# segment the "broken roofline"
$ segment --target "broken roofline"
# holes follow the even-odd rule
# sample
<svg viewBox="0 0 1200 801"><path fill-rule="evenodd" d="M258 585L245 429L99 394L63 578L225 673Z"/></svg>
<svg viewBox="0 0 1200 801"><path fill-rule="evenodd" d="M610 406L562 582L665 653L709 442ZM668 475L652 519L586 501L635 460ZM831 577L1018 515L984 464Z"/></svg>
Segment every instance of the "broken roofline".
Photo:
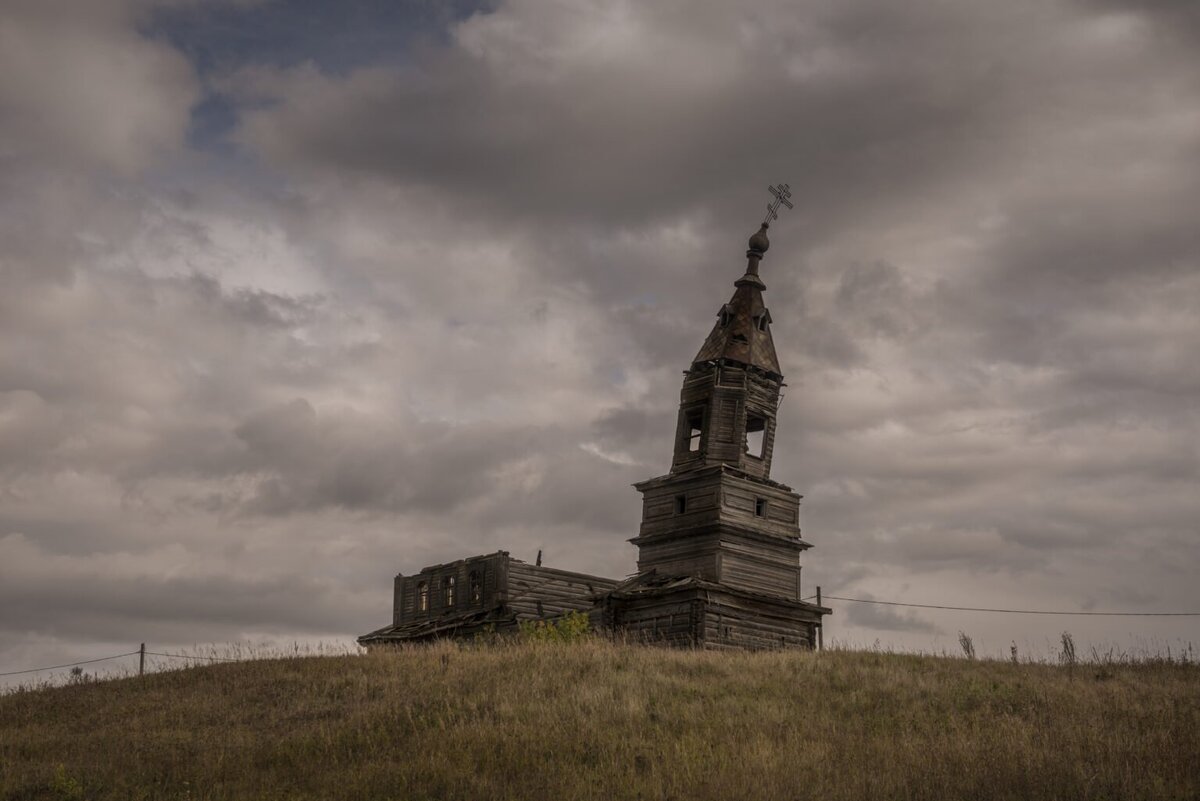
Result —
<svg viewBox="0 0 1200 801"><path fill-rule="evenodd" d="M563 577L580 579L586 581L608 582L614 584L621 580L541 565L531 564L523 560L511 556L508 551L499 550L492 553L473 556L425 567L413 574L398 574L405 577L417 576L427 573L435 572L471 562L498 557L503 557L509 560L543 572L551 573Z"/></svg>
<svg viewBox="0 0 1200 801"><path fill-rule="evenodd" d="M624 599L653 594L665 594L690 590L699 590L709 593L723 593L737 597L823 614L832 614L833 609L805 601L788 599L780 596L764 594L688 575L660 575L653 569L648 572L636 575L619 584L607 596L616 599Z"/></svg>

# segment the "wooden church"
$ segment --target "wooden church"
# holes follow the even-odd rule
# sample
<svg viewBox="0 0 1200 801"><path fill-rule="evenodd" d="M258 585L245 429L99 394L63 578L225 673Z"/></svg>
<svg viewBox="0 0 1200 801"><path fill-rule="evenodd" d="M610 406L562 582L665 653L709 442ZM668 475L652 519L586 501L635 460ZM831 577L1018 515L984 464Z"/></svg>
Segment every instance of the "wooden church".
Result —
<svg viewBox="0 0 1200 801"><path fill-rule="evenodd" d="M587 612L596 628L640 641L704 648L814 648L824 616L832 610L802 601L800 554L812 546L801 537L799 522L800 495L770 477L783 379L772 338L770 314L764 303L759 266L769 246L767 229L780 203L790 206L786 184L781 186L760 230L749 239L746 270L684 377L670 473L634 485L644 498L639 535L629 540L640 549L636 574L622 581L559 570L513 559L506 551L424 568L414 576L396 576L392 623L357 640L366 647L518 628L520 621L553 619L571 611Z"/></svg>

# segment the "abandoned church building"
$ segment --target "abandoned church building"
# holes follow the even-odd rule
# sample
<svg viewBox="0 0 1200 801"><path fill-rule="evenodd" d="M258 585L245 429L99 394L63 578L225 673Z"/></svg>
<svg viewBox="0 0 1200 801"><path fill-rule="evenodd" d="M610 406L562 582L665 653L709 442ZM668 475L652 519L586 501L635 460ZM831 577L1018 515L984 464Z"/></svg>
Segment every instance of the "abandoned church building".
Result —
<svg viewBox="0 0 1200 801"><path fill-rule="evenodd" d="M671 472L635 485L644 498L640 533L630 540L640 551L635 575L620 581L540 566L517 560L504 551L424 568L417 574L396 576L392 624L358 638L365 647L518 628L520 621L552 619L574 610L587 612L595 628L641 641L712 648L813 648L824 616L832 610L802 600L800 554L811 546L800 535L799 520L800 495L770 477L783 379L772 338L770 314L764 304L759 265L769 246L766 221L749 241L748 264L730 301L721 307L716 323L684 376ZM768 222L788 194L783 184L768 212Z"/></svg>

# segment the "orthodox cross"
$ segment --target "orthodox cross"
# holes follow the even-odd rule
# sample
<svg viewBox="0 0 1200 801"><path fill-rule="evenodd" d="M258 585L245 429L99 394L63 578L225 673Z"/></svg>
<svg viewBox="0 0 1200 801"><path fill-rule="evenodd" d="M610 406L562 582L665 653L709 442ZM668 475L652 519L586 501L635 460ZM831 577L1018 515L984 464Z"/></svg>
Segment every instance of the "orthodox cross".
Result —
<svg viewBox="0 0 1200 801"><path fill-rule="evenodd" d="M778 219L777 210L781 204L789 209L794 208L792 203L788 199L791 195L788 184L784 183L777 186L769 186L768 189L775 197L774 201L768 204L768 212L763 224L767 224L772 220Z"/></svg>

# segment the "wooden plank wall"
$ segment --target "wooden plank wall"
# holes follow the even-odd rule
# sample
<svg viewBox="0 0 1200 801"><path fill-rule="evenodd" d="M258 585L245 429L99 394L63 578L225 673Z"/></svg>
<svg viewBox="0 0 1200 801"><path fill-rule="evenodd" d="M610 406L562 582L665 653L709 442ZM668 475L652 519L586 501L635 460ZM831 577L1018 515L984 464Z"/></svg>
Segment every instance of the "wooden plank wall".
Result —
<svg viewBox="0 0 1200 801"><path fill-rule="evenodd" d="M766 421L762 458L748 457L744 468L750 474L769 478L773 455L776 424L776 416L779 400L780 383L755 373L750 373L747 378L746 404L748 412L752 412L764 417Z"/></svg>
<svg viewBox="0 0 1200 801"><path fill-rule="evenodd" d="M534 619L554 617L573 611L587 611L593 606L593 595L612 589L618 583L614 580L572 573L529 564L511 559L508 564L508 583L507 604L519 619Z"/></svg>
<svg viewBox="0 0 1200 801"><path fill-rule="evenodd" d="M660 573L670 575L692 575L715 581L719 580L719 566L716 555L720 535L714 533L710 534L667 539L656 543L644 543L639 548L638 571L643 572L656 568Z"/></svg>
<svg viewBox="0 0 1200 801"><path fill-rule="evenodd" d="M724 584L754 592L774 595L792 600L799 600L799 564L781 564L761 558L753 554L731 552L728 547L722 550L720 581Z"/></svg>
<svg viewBox="0 0 1200 801"><path fill-rule="evenodd" d="M813 644L813 626L811 622L799 619L787 619L764 615L752 609L723 603L716 605L710 605L706 611L703 637L705 648L750 649L811 648Z"/></svg>
<svg viewBox="0 0 1200 801"><path fill-rule="evenodd" d="M692 599L667 597L660 599L650 599L625 606L619 609L614 619L616 630L619 636L634 642L652 642L678 646L692 646L697 644L699 634L703 629L703 615L701 603Z"/></svg>
<svg viewBox="0 0 1200 801"><path fill-rule="evenodd" d="M495 606L502 588L503 576L503 561L508 559L507 554L500 553L466 559L429 568L415 575L396 577L394 593L394 624L398 625L438 617L449 613L479 610ZM445 605L441 580L450 575L456 577L455 604L451 607ZM470 575L472 571L481 572L483 581L482 596L480 602L472 603L470 597ZM423 581L429 586L429 608L424 614L417 610L418 584Z"/></svg>
<svg viewBox="0 0 1200 801"><path fill-rule="evenodd" d="M776 484L757 481L726 473L713 472L698 474L679 474L658 485L644 489L641 537L710 523L719 519L737 522L783 537L799 537L798 527L800 496ZM684 514L676 514L675 498L680 495L686 496L687 508ZM756 516L756 501L759 497L766 501L766 516Z"/></svg>

